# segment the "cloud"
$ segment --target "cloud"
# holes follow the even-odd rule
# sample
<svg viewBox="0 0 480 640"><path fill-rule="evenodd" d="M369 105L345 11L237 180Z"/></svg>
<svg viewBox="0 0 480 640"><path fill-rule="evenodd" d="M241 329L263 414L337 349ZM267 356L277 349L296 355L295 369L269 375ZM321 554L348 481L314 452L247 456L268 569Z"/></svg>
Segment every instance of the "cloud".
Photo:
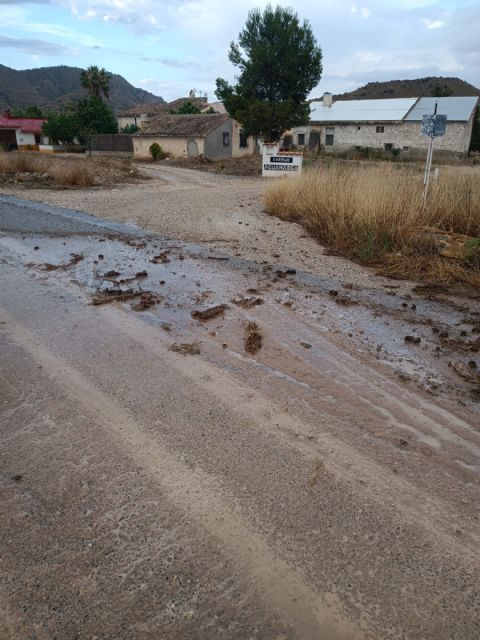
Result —
<svg viewBox="0 0 480 640"><path fill-rule="evenodd" d="M4 5L15 5L36 4L49 4L53 1L51 0L1 0L1 4Z"/></svg>
<svg viewBox="0 0 480 640"><path fill-rule="evenodd" d="M437 29L441 28L445 25L444 21L440 20L422 19L423 24L424 24L427 29Z"/></svg>
<svg viewBox="0 0 480 640"><path fill-rule="evenodd" d="M1 23L4 28L8 27L17 29L31 33L37 33L43 35L47 35L62 41L66 40L70 40L74 41L76 45L91 47L96 46L101 44L98 39L81 33L75 29L62 25L49 23L29 21L25 15L20 23L18 16L5 16Z"/></svg>
<svg viewBox="0 0 480 640"><path fill-rule="evenodd" d="M142 56L141 60L147 62L154 62L162 64L162 65L176 69L196 69L200 70L205 68L201 64L191 60L179 60L175 58L165 57L152 57Z"/></svg>
<svg viewBox="0 0 480 640"><path fill-rule="evenodd" d="M0 47L5 48L11 48L33 55L43 54L52 56L69 55L76 53L76 51L54 43L38 39L34 39L18 38L0 35Z"/></svg>

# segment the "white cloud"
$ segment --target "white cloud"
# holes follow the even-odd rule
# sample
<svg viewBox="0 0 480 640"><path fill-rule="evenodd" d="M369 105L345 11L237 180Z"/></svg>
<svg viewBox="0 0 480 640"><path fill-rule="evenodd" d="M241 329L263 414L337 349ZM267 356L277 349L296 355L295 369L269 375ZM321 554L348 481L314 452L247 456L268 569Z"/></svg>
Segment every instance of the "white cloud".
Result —
<svg viewBox="0 0 480 640"><path fill-rule="evenodd" d="M422 19L422 23L424 24L427 29L437 29L441 28L445 25L444 21L440 20Z"/></svg>

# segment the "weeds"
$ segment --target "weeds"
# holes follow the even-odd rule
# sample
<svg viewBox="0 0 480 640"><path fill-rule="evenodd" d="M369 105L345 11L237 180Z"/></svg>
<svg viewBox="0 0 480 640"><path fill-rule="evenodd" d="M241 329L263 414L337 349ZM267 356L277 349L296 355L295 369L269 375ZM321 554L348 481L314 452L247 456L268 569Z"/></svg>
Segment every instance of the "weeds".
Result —
<svg viewBox="0 0 480 640"><path fill-rule="evenodd" d="M384 165L369 167L347 166L333 163L329 167L308 171L300 178L280 180L266 192L264 203L267 213L300 223L332 251L348 255L362 262L381 265L392 275L408 276L414 274L428 280L447 276L450 281L460 280L472 282L480 281L479 241L474 239L480 235L480 182L478 175L456 169L442 169L438 178L432 182L427 203L424 207L422 172L416 167L400 165ZM439 250L440 242L449 232L474 238L464 238L460 246L461 253L449 256Z"/></svg>
<svg viewBox="0 0 480 640"><path fill-rule="evenodd" d="M43 170L43 163L41 158L32 158L31 156L20 153L10 153L5 153L0 156L0 172L10 176L18 173L31 172L37 172Z"/></svg>
<svg viewBox="0 0 480 640"><path fill-rule="evenodd" d="M54 179L58 184L68 186L92 186L95 182L95 177L93 171L90 167L78 165L76 166L60 165L53 168L53 175Z"/></svg>

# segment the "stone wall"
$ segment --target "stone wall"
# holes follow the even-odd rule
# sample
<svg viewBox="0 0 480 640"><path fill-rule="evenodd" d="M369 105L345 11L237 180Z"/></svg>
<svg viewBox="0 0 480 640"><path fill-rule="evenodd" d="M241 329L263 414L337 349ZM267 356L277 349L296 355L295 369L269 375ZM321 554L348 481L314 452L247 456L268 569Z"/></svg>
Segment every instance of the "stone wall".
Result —
<svg viewBox="0 0 480 640"><path fill-rule="evenodd" d="M333 124L296 128L292 130L294 144L298 144L298 133L305 133L305 143L307 147L309 134L312 129L320 130L321 146L325 151L335 153L349 150L356 146L380 149L384 150L387 143L405 153L419 151L426 152L429 144L429 138L421 137L421 122L398 122L396 123L345 123ZM473 118L468 123L460 122L448 122L445 137L435 138L435 149L456 154L466 154L469 148L472 130ZM326 136L333 128L334 142L333 146L326 146ZM384 132L376 132L379 126L383 127Z"/></svg>

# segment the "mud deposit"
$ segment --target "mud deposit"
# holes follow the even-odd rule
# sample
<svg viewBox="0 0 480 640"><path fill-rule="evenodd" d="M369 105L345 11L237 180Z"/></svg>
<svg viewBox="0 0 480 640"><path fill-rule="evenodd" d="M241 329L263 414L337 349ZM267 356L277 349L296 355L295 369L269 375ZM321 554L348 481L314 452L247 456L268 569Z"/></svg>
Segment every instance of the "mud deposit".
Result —
<svg viewBox="0 0 480 640"><path fill-rule="evenodd" d="M479 568L480 380L480 301L393 283L370 288L260 260L256 261L150 235L134 238L100 230L96 236L16 234L0 235L0 258L8 280L0 327L5 349L18 362L5 390L13 408L4 413L8 445L21 447L7 457L3 482L8 488L11 514L4 543L12 577L4 592L9 612L2 638L187 638L279 638L476 639L480 633ZM63 571L50 573L58 555ZM28 370L26 353L35 364Z"/></svg>

